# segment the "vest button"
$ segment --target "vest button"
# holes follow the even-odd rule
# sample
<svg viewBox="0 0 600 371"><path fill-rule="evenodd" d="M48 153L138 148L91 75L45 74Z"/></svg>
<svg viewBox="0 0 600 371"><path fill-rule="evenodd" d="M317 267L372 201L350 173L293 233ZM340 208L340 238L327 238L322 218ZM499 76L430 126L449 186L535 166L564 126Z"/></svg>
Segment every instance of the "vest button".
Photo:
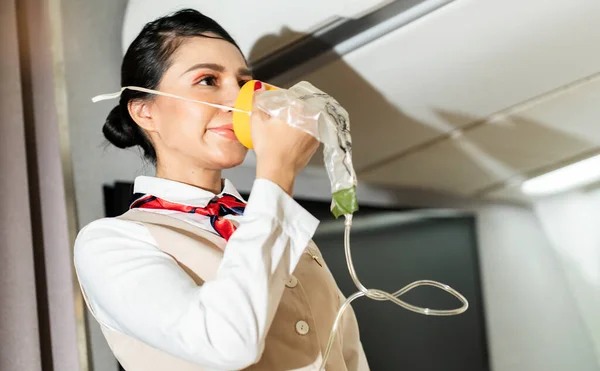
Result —
<svg viewBox="0 0 600 371"><path fill-rule="evenodd" d="M296 332L301 335L305 335L309 333L310 328L307 322L301 320L296 323Z"/></svg>
<svg viewBox="0 0 600 371"><path fill-rule="evenodd" d="M290 276L290 277L286 283L285 285L289 288L293 288L297 286L298 281L296 277L294 276Z"/></svg>

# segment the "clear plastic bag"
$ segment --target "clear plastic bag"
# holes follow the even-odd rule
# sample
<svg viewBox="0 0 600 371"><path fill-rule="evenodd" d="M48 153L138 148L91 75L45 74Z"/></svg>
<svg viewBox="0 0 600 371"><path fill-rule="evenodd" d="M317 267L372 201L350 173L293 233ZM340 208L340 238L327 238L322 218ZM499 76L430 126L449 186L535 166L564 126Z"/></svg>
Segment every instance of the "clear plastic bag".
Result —
<svg viewBox="0 0 600 371"><path fill-rule="evenodd" d="M331 210L335 217L351 214L358 209L356 194L357 179L352 161L352 142L350 134L350 124L348 112L332 97L307 82L303 81L287 89L280 89L261 92L255 96L256 107L263 111L286 122L290 125L309 133L324 144L324 163L331 183L332 201Z"/></svg>

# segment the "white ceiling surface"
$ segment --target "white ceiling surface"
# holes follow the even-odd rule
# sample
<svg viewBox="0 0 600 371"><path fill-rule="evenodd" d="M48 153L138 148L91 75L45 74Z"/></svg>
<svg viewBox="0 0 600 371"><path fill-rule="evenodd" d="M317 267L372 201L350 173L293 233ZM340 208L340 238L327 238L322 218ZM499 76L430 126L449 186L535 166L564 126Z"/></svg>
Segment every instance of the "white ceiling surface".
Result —
<svg viewBox="0 0 600 371"><path fill-rule="evenodd" d="M141 30L144 24L159 17L183 8L191 8L196 9L220 23L232 36L236 41L245 55L256 59L297 39L303 34L310 33L325 25L337 17L353 18L369 12L389 2L389 0L329 0L325 1L315 0L294 1L264 0L251 2L247 0L231 0L209 1L187 0L129 0L125 14L122 43L124 52Z"/></svg>
<svg viewBox="0 0 600 371"><path fill-rule="evenodd" d="M424 188L467 196L479 195L489 189L492 197L521 198L515 190L495 190L505 181L514 181L600 147L600 80L594 75L600 72L600 2L593 0L559 1L537 0L457 0L437 11L375 41L301 78L312 82L338 99L350 111L354 146L354 162L361 180L387 186ZM482 125L475 124L497 112L504 113ZM464 134L447 137L447 132L466 127Z"/></svg>

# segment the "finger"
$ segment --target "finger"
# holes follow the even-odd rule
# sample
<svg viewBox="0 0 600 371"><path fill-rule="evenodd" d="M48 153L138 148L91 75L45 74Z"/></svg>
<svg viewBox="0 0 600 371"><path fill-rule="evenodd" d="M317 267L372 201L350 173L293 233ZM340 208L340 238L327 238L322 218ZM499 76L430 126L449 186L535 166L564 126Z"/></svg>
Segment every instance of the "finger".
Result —
<svg viewBox="0 0 600 371"><path fill-rule="evenodd" d="M254 114L255 114L259 116L262 120L267 120L269 117L269 115L258 107L257 106L257 101L256 99L257 95L265 91L266 91L266 89L265 84L264 84L260 81L256 81L254 87L253 100L252 104L251 119Z"/></svg>
<svg viewBox="0 0 600 371"><path fill-rule="evenodd" d="M257 92L261 92L266 90L266 86L262 82L257 80L255 83L254 88L255 93Z"/></svg>

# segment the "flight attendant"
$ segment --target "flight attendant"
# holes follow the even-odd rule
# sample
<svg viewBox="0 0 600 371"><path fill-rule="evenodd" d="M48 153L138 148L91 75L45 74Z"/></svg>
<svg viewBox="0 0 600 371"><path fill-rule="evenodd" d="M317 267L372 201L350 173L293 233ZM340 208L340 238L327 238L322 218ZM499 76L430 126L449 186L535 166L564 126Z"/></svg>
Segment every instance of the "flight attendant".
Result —
<svg viewBox="0 0 600 371"><path fill-rule="evenodd" d="M319 250L311 239L319 222L291 198L294 181L319 146L314 137L264 114L253 113L251 125L257 164L256 177L248 201L243 199L230 181L222 178L222 170L241 165L248 151L236 138L232 129L232 112L192 102L125 89L116 107L109 113L103 128L106 139L119 148L140 147L146 158L156 165L156 177L136 177L134 188L135 198L129 211L119 217L96 220L81 230L75 244L74 262L84 297L117 359L127 371L256 370L272 371L295 370L317 370L321 365L331 328L338 310L345 299L338 288ZM147 24L129 48L122 63L121 86L137 86L232 107L241 86L252 78L240 49L226 31L213 20L194 10L183 10ZM364 354L354 313L349 309L344 315L325 369L332 371L364 371L369 369Z"/></svg>

